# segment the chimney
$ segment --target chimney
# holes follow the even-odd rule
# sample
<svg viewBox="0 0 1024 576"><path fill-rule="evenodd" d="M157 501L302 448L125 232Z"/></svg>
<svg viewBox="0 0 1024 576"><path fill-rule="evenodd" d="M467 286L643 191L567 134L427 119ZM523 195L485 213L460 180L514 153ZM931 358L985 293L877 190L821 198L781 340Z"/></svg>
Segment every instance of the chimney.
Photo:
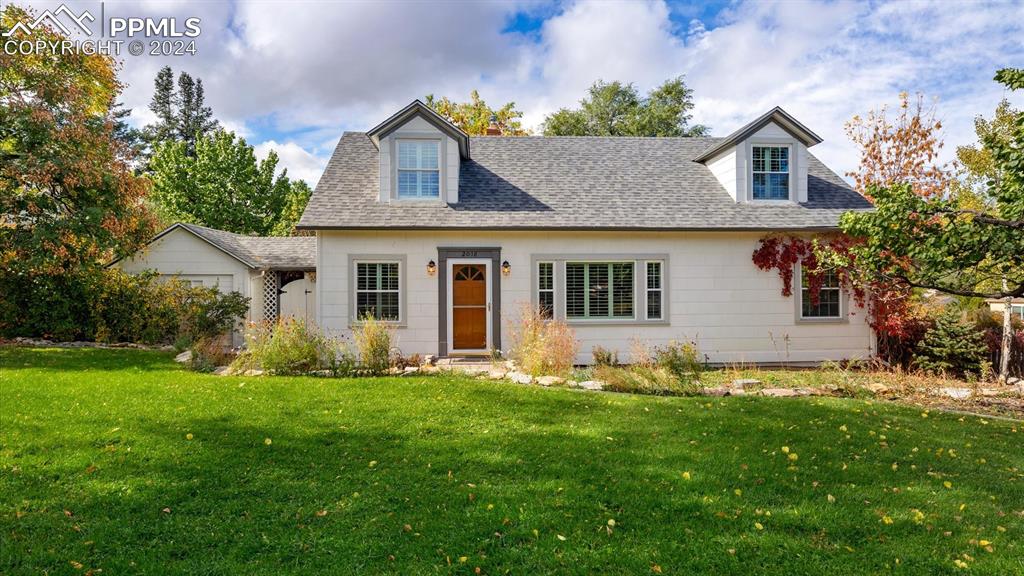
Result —
<svg viewBox="0 0 1024 576"><path fill-rule="evenodd" d="M490 118L490 122L486 129L485 134L488 136L500 136L502 133L501 129L498 124L496 115L492 114Z"/></svg>

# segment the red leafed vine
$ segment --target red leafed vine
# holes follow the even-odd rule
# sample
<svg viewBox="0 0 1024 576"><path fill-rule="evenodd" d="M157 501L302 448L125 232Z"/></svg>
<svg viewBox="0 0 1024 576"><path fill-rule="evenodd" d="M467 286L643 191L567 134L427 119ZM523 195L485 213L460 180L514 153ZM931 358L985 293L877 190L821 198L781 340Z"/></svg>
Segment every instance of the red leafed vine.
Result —
<svg viewBox="0 0 1024 576"><path fill-rule="evenodd" d="M851 294L857 306L867 309L869 324L881 338L899 341L915 337L917 331L922 329L920 320L911 308L909 287L887 283L858 281L855 272L855 256L851 249L857 244L858 240L842 234L828 234L813 239L791 235L772 235L761 239L760 244L752 256L753 263L764 271L776 270L783 283L782 294L787 297L793 295L793 279L796 264L800 263L807 278L809 296L813 304L819 303L820 292L827 273L831 271L836 275L841 286ZM819 254L834 254L827 265L819 262ZM834 265L832 261L842 262L846 265Z"/></svg>

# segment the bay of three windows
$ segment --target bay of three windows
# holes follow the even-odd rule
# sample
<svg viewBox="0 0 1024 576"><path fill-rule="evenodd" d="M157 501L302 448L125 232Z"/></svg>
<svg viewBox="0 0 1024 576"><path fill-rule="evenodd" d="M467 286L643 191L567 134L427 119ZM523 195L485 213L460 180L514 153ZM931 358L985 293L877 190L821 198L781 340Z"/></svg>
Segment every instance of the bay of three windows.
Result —
<svg viewBox="0 0 1024 576"><path fill-rule="evenodd" d="M565 262L564 299L564 309L566 320L628 320L633 319L662 320L664 312L664 263L658 261ZM555 261L542 261L537 263L537 301L540 314L547 319L555 316ZM642 286L645 296L646 308L641 315L637 309L636 285L635 277L639 270L643 273Z"/></svg>

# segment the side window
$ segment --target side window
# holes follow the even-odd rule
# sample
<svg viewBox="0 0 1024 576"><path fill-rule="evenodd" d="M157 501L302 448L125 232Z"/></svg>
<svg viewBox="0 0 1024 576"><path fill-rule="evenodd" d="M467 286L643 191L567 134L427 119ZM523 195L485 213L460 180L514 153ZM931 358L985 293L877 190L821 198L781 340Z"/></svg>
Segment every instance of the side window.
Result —
<svg viewBox="0 0 1024 576"><path fill-rule="evenodd" d="M650 261L646 263L646 278L647 290L646 294L647 302L647 319L652 320L663 319L663 266L661 261Z"/></svg>
<svg viewBox="0 0 1024 576"><path fill-rule="evenodd" d="M801 293L800 313L802 318L829 319L841 319L841 290L838 277L832 270L825 273L819 293L818 303L813 302L811 297L808 276L801 266Z"/></svg>
<svg viewBox="0 0 1024 576"><path fill-rule="evenodd" d="M541 316L548 319L553 318L554 314L554 262L538 262L537 277L537 294L538 310Z"/></svg>

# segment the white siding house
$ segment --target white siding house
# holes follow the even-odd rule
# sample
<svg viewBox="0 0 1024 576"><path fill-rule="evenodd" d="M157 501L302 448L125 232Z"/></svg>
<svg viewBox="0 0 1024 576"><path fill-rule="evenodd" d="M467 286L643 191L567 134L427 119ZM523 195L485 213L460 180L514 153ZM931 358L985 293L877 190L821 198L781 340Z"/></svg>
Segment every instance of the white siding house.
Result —
<svg viewBox="0 0 1024 576"><path fill-rule="evenodd" d="M316 231L317 322L334 333L345 335L366 313L396 326L397 345L404 354L481 355L508 348L511 326L525 305L572 325L580 342L579 363L589 362L594 345L618 351L625 360L634 339L655 347L673 340L693 340L714 363L808 363L871 356L874 340L864 314L838 284L828 281L818 304L812 305L798 285L787 298L777 273L760 271L750 260L760 238L776 232L810 235L835 231L840 214L871 207L807 150L821 139L778 107L726 138L470 137L417 101L366 133L344 133L298 227Z"/></svg>

